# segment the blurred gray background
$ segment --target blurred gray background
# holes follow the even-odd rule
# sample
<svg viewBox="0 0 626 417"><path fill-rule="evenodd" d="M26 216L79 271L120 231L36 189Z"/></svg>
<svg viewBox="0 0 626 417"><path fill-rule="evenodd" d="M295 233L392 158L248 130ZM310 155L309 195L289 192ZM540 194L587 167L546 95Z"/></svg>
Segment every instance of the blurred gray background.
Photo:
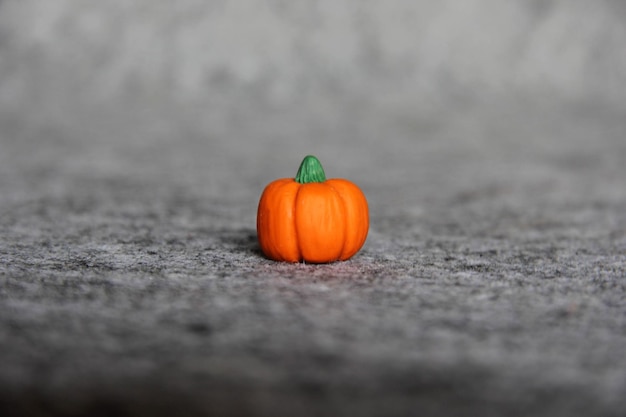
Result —
<svg viewBox="0 0 626 417"><path fill-rule="evenodd" d="M626 3L617 0L315 1L28 1L3 0L0 4L0 406L3 415L457 415L620 415L626 406L626 95ZM370 203L371 231L363 250L348 262L319 266L278 264L261 257L256 244L256 205L264 186L275 178L293 176L306 153L319 156L329 177L347 177L362 187Z"/></svg>

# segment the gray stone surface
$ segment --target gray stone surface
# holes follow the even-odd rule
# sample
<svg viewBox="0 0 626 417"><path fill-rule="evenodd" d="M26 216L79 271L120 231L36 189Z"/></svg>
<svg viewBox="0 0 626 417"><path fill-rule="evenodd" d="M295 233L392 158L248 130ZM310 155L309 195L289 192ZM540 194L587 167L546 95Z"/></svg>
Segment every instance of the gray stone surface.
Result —
<svg viewBox="0 0 626 417"><path fill-rule="evenodd" d="M0 414L14 416L142 415L307 416L462 416L621 416L626 406L626 102L625 7L618 1L338 2L161 2L5 1L0 3ZM329 177L347 177L361 186L370 201L371 227L365 247L350 261L326 265L284 264L266 260L258 251L255 228L256 203L265 184L279 177L294 176L302 156L311 153L319 156Z"/></svg>

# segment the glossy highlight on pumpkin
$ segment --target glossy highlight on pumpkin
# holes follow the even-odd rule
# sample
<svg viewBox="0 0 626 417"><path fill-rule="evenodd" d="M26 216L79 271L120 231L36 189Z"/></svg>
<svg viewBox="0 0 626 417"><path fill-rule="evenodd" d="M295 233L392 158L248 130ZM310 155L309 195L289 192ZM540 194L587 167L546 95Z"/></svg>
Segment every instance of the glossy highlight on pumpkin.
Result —
<svg viewBox="0 0 626 417"><path fill-rule="evenodd" d="M326 179L322 166L314 156L306 156L302 162L295 178L285 178L276 180L267 185L260 198L257 216L257 234L261 249L268 258L278 261L293 262L325 263L349 259L360 250L366 239L369 226L369 218L367 201L362 191L353 183L344 179Z"/></svg>

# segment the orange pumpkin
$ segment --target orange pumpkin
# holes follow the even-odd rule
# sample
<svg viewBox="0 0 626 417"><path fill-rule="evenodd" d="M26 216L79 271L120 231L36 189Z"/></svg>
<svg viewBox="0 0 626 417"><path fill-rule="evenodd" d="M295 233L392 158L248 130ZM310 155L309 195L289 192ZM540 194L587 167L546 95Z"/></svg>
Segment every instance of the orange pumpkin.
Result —
<svg viewBox="0 0 626 417"><path fill-rule="evenodd" d="M321 163L314 156L306 156L302 162L295 178L286 178L273 181L264 190L260 199L257 216L257 231L259 243L263 252L268 258L278 261L295 262L324 263L350 259L364 244L368 232L369 222L367 201L362 191L353 183L344 179L326 179Z"/></svg>

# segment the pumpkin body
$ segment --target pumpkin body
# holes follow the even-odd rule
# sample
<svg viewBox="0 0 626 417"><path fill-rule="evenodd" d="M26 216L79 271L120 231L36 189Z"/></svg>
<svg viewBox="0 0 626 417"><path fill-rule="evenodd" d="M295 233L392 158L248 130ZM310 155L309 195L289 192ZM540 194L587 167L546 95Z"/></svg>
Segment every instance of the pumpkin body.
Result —
<svg viewBox="0 0 626 417"><path fill-rule="evenodd" d="M369 224L367 200L361 190L353 183L344 179L331 179L320 182L299 183L291 177L273 181L264 189L259 203L257 217L257 231L259 243L263 252L268 258L279 261L294 262L325 263L348 259L358 252L366 240Z"/></svg>

